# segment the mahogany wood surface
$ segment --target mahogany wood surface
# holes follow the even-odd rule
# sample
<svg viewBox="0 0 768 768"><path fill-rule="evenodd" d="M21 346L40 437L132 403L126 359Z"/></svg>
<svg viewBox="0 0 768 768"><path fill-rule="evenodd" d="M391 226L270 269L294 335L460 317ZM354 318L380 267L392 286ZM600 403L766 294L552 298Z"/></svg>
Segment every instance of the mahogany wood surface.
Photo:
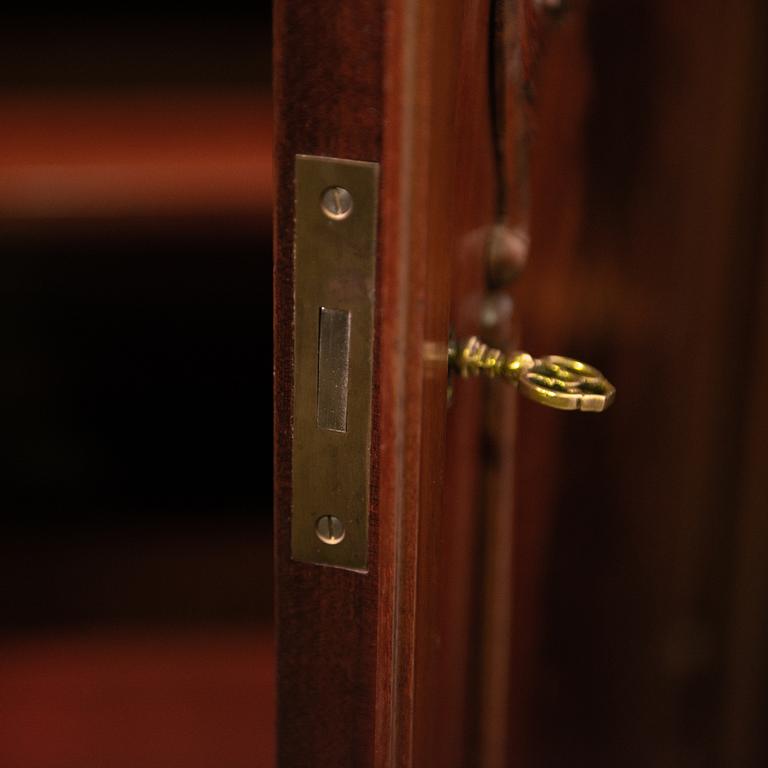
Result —
<svg viewBox="0 0 768 768"><path fill-rule="evenodd" d="M379 596L379 561L376 469L379 438L378 420L374 415L369 567L366 574L293 562L290 557L293 284L292 280L294 157L301 153L370 161L381 161L383 88L384 6L381 0L367 0L346 6L324 0L310 4L297 0L281 0L274 7L275 60L275 172L276 194L274 289L276 558L276 616L278 659L278 761L280 766L372 766L377 642L377 608Z"/></svg>
<svg viewBox="0 0 768 768"><path fill-rule="evenodd" d="M482 586L483 419L481 383L459 382L450 415L447 406L447 343L452 325L460 336L478 332L485 286L485 252L489 228L497 215L488 63L491 19L487 2L362 2L348 9L324 2L312 4L283 0L275 11L277 204L275 268L275 388L278 680L278 755L281 766L478 766L482 603L477 601ZM362 574L291 562L289 547L291 476L292 280L293 160L299 152L382 162L369 557L369 572Z"/></svg>
<svg viewBox="0 0 768 768"><path fill-rule="evenodd" d="M480 658L484 625L482 592L487 541L485 537L483 470L487 454L483 441L483 381L456 380L452 405L445 414L445 367L438 361L425 365L422 399L422 441L420 465L418 542L415 548L417 590L413 607L414 684L412 765L480 765L479 743L484 711L481 707L482 669ZM491 23L489 3L482 2L434 3L420 27L420 36L412 43L420 54L416 74L419 91L430 110L419 120L426 128L418 154L426 167L420 176L427 210L412 225L424 240L412 249L424 252L424 331L426 344L442 351L450 330L460 339L479 332L486 287L485 259L490 226L495 221L496 205L489 50Z"/></svg>

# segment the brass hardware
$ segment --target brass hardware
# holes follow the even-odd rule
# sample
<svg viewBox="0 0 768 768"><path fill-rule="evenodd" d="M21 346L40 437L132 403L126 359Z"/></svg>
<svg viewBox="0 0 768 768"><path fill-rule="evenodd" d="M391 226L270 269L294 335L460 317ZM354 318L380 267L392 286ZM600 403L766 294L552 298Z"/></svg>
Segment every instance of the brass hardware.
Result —
<svg viewBox="0 0 768 768"><path fill-rule="evenodd" d="M517 352L506 354L483 343L474 336L460 346L453 342L449 345L449 366L465 377L483 374L490 378L499 377L515 384L524 396L543 405L564 410L577 410L597 412L607 409L615 399L615 389L599 370L575 359L556 355L534 358L526 352Z"/></svg>
<svg viewBox="0 0 768 768"><path fill-rule="evenodd" d="M348 190L342 187L334 186L336 187L330 187L323 192L321 202L321 206L326 216L334 220L342 220L351 214L353 200Z"/></svg>
<svg viewBox="0 0 768 768"><path fill-rule="evenodd" d="M294 316L294 364L293 487L291 527L291 549L293 560L358 570L367 569L370 450L378 182L379 164L320 157L297 155L295 169Z"/></svg>
<svg viewBox="0 0 768 768"><path fill-rule="evenodd" d="M319 539L326 544L335 545L339 543L344 539L345 531L343 524L338 518L332 515L324 515L317 520L315 528L316 533Z"/></svg>
<svg viewBox="0 0 768 768"><path fill-rule="evenodd" d="M317 405L317 423L320 428L346 433L347 427L347 412L349 377L349 352L351 325L351 312L321 307L319 325Z"/></svg>

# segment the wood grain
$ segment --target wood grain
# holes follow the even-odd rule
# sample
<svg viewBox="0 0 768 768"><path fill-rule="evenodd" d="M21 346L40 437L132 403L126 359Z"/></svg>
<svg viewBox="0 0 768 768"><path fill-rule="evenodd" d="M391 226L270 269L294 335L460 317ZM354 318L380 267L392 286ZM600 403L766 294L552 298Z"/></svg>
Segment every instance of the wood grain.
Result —
<svg viewBox="0 0 768 768"><path fill-rule="evenodd" d="M379 561L377 539L378 517L374 479L371 503L369 569L365 574L292 562L290 555L291 462L293 350L292 343L293 305L292 253L293 243L293 166L296 153L375 161L381 160L384 6L380 0L368 0L345 6L323 0L310 4L295 0L281 0L274 8L275 52L275 169L276 199L274 272L276 605L278 661L278 761L281 766L372 766L376 653ZM378 424L374 414L372 445L376 454ZM371 476L376 477L376 462L374 458Z"/></svg>
<svg viewBox="0 0 768 768"><path fill-rule="evenodd" d="M482 608L480 601L484 565L482 513L483 499L483 387L481 381L456 381L452 407L445 413L445 372L442 365L425 365L422 395L422 434L414 636L414 710L413 765L456 766L478 764L481 674ZM485 258L489 226L494 222L496 195L491 119L489 57L490 23L488 2L435 3L422 27L424 37L414 44L421 53L419 83L430 111L420 120L429 128L421 152L426 213L417 221L424 260L423 315L424 341L442 349L451 330L460 338L478 332L485 291Z"/></svg>
<svg viewBox="0 0 768 768"><path fill-rule="evenodd" d="M446 405L446 344L452 325L458 334L476 330L484 288L484 259L488 228L495 218L488 71L489 18L486 3L402 3L392 4L398 11L389 35L384 166L381 354L382 366L380 501L381 552L392 551L394 570L382 569L382 579L393 586L382 590L381 627L392 625L392 645L386 637L379 657L392 659L394 691L382 684L378 698L383 726L377 744L382 766L478 765L476 726L479 678L475 674L479 642L474 604L479 589L477 505L480 497L482 412L481 388L464 382L449 415ZM384 510L392 510L394 526L385 526Z"/></svg>
<svg viewBox="0 0 768 768"><path fill-rule="evenodd" d="M488 51L489 22L487 2L363 2L346 11L323 1L310 7L296 0L284 0L276 6L276 116L275 389L278 669L278 752L281 766L476 766L477 637L474 602L479 584L477 506L481 493L482 390L474 383L463 383L449 419L446 402L447 344L452 322L461 334L476 332L484 287L486 237L495 215ZM290 488L293 156L300 152L382 162L373 437L369 569L364 575L289 561Z"/></svg>

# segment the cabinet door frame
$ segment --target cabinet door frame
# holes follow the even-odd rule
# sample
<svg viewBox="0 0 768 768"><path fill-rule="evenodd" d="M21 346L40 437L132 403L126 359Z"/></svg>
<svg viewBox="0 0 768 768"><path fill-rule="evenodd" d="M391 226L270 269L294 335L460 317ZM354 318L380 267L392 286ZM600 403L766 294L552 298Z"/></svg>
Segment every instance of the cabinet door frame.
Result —
<svg viewBox="0 0 768 768"><path fill-rule="evenodd" d="M463 382L449 410L447 348L450 332L475 333L486 292L485 260L488 236L499 215L489 59L491 4L485 0L368 0L347 4L279 0L275 6L276 201L274 274L276 611L278 662L278 758L281 768L305 766L505 766L506 673L482 664L483 650L507 670L497 630L509 631L510 586L494 591L510 564L484 558L488 546L511 556L511 524L496 528L496 512L510 519L511 474L514 412L508 394L494 398L494 420L485 419L487 392L481 382ZM380 163L379 213L373 383L368 569L365 573L292 561L290 547L292 477L294 160L297 153ZM500 436L496 463L489 469L483 459L482 443ZM489 626L490 615L502 617L501 626Z"/></svg>

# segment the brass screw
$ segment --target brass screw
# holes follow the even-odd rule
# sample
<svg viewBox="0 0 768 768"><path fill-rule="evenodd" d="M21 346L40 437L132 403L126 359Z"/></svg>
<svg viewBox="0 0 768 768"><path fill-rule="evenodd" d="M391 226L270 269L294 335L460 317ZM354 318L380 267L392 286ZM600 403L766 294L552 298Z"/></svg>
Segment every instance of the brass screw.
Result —
<svg viewBox="0 0 768 768"><path fill-rule="evenodd" d="M335 220L342 220L348 217L352 210L353 200L350 192L346 188L335 186L326 189L323 193L321 200L321 207L325 215L329 218Z"/></svg>
<svg viewBox="0 0 768 768"><path fill-rule="evenodd" d="M338 518L332 515L324 515L316 520L316 534L321 541L330 545L335 545L341 542L345 536L345 530L342 521Z"/></svg>

